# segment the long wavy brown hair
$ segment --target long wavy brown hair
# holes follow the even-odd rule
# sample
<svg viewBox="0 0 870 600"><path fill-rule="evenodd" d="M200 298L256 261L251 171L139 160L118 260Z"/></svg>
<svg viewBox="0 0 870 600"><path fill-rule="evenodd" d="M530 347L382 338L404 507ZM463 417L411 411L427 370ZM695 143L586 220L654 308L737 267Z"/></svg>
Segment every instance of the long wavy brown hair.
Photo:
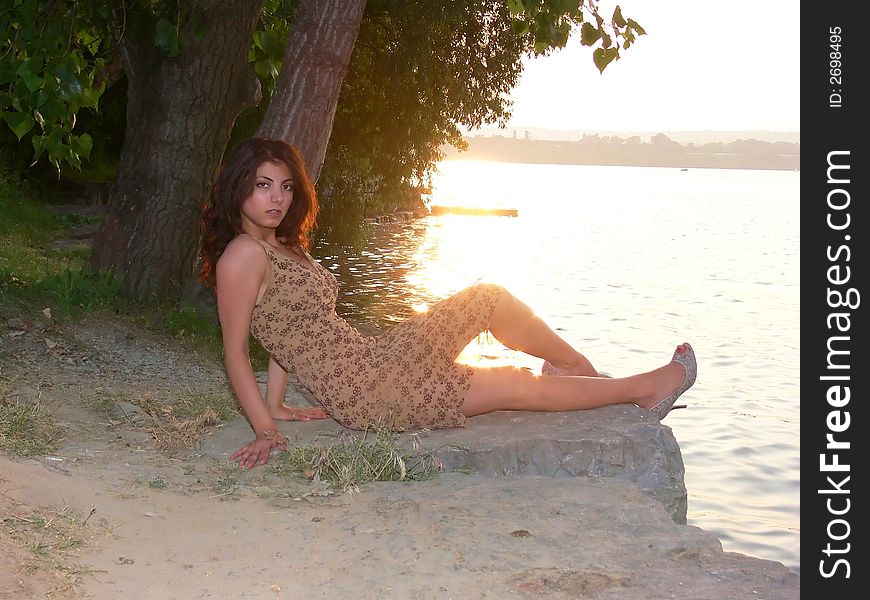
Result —
<svg viewBox="0 0 870 600"><path fill-rule="evenodd" d="M265 162L282 163L286 164L292 175L294 185L292 202L288 211L276 230L276 237L290 249L308 249L309 240L308 235L315 224L319 207L313 185L307 171L302 154L298 149L282 140L259 138L251 138L239 144L224 161L212 186L209 196L203 205L200 236L201 243L200 254L202 265L197 279L209 287L214 289L216 264L229 242L241 233L241 206L254 190L257 168Z"/></svg>

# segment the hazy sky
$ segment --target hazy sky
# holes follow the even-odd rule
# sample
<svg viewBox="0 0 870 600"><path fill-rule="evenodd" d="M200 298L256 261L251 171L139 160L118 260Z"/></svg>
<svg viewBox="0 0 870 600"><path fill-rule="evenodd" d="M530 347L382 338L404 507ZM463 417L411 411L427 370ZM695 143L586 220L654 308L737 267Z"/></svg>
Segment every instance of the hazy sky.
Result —
<svg viewBox="0 0 870 600"><path fill-rule="evenodd" d="M799 3L793 0L757 0L749 3L717 2L705 0L601 0L601 13L609 18L616 3L620 4L624 15L635 19L648 33L600 74L592 61L590 48L581 46L578 39L570 40L567 47L549 56L528 60L520 82L510 96L514 103L509 127L539 127L574 130L651 131L703 130L745 130L800 131Z"/></svg>

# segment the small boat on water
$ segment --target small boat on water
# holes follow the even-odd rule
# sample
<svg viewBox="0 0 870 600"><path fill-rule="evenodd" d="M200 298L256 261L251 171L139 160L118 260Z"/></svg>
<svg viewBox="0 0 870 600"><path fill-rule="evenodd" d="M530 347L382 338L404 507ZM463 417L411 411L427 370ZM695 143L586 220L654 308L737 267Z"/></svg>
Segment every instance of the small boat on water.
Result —
<svg viewBox="0 0 870 600"><path fill-rule="evenodd" d="M509 216L514 217L518 216L518 210L514 208L493 208L473 207L453 206L433 205L430 209L430 214L436 216L447 214L472 215L475 216Z"/></svg>

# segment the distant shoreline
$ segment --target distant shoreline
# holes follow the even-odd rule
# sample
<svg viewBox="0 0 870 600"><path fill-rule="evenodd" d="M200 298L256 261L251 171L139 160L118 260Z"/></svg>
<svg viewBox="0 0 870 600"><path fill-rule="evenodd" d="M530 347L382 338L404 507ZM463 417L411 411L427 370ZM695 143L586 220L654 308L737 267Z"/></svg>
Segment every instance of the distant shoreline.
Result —
<svg viewBox="0 0 870 600"><path fill-rule="evenodd" d="M613 136L624 138L639 137L644 141L649 141L654 135L663 134L677 143L699 145L718 142L727 143L739 140L753 139L768 142L777 142L800 143L800 131L742 130L655 130L640 131L624 130L565 130L536 127L526 127L516 126L500 128L490 126L471 131L463 131L463 136L467 139L474 137L495 137L528 139L550 141L576 141L588 135Z"/></svg>
<svg viewBox="0 0 870 600"><path fill-rule="evenodd" d="M677 143L664 134L655 134L647 143L638 136L626 138L588 134L576 141L509 138L502 136L478 136L466 138L468 150L460 151L452 147L443 148L446 160L475 160L519 163L612 166L637 166L683 168L725 168L800 171L800 144L791 142L767 142L754 139L742 139L726 143L713 142L700 145Z"/></svg>

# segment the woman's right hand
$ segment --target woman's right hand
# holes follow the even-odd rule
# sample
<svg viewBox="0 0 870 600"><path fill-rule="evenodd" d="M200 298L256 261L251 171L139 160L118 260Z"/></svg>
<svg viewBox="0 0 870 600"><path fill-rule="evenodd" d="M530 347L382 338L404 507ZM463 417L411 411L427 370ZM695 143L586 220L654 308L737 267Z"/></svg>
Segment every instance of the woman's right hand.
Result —
<svg viewBox="0 0 870 600"><path fill-rule="evenodd" d="M233 460L238 459L240 467L249 469L259 464L264 465L268 462L271 452L275 447L282 451L286 451L286 438L280 431L274 430L269 430L257 435L256 439L233 453L230 457Z"/></svg>

